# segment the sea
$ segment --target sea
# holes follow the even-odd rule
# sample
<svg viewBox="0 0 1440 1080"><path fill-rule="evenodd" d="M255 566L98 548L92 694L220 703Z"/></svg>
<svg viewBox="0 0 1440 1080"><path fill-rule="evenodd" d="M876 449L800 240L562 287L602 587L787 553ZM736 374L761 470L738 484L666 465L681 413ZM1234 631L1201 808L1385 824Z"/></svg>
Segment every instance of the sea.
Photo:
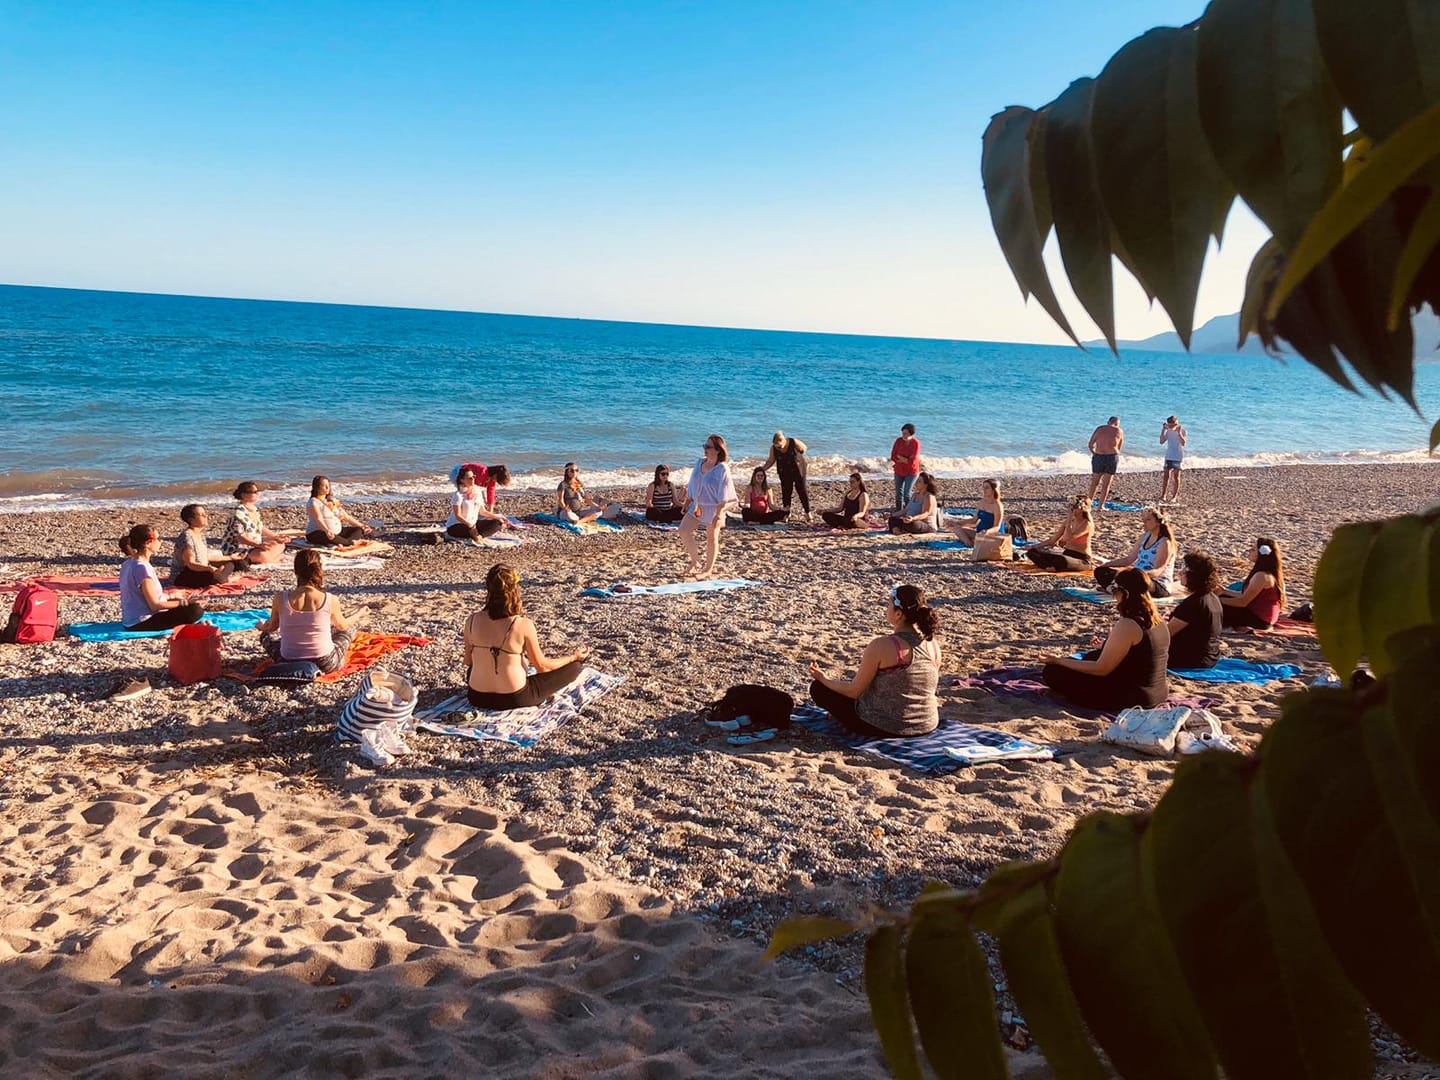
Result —
<svg viewBox="0 0 1440 1080"><path fill-rule="evenodd" d="M506 463L521 489L552 490L566 461L577 461L588 486L642 488L660 462L685 474L711 432L723 435L739 468L764 460L773 433L780 429L808 444L811 478L888 474L888 451L903 422L916 425L926 466L940 478L1089 472L1086 441L1095 426L1117 413L1128 434L1122 472L1158 469L1160 424L1173 412L1189 430L1189 466L1235 468L1289 464L1424 461L1429 424L1440 414L1440 362L1419 362L1416 394L1423 418L1403 403L1344 392L1298 358L1131 351L1119 355L1058 346L663 325L448 311L0 286L0 511L153 504L227 495L239 480L258 480L270 503L305 497L312 474L328 474L341 498L398 499L444 493L456 462Z"/></svg>

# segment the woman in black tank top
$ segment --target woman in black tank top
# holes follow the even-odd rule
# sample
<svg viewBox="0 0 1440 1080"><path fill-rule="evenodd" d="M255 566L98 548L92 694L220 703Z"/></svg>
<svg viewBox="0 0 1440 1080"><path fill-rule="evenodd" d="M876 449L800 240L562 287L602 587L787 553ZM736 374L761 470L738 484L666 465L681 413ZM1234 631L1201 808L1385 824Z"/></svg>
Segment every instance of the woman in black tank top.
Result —
<svg viewBox="0 0 1440 1080"><path fill-rule="evenodd" d="M850 473L849 485L838 510L830 510L822 511L821 517L829 527L840 529L861 529L866 527L870 503L869 496L862 478L859 473Z"/></svg>
<svg viewBox="0 0 1440 1080"><path fill-rule="evenodd" d="M772 467L776 468L780 480L782 506L787 511L791 508L792 493L798 493L805 519L810 520L810 504L805 476L805 463L803 457L808 447L801 441L777 431L773 437L769 455L762 468L767 470Z"/></svg>
<svg viewBox="0 0 1440 1080"><path fill-rule="evenodd" d="M1114 712L1132 706L1155 707L1168 698L1167 666L1169 651L1169 628L1159 617L1149 595L1148 582L1143 572L1130 567L1118 573L1113 587L1118 615L1103 647L1079 659L1055 656L1047 658L1041 678L1057 695L1084 707Z"/></svg>

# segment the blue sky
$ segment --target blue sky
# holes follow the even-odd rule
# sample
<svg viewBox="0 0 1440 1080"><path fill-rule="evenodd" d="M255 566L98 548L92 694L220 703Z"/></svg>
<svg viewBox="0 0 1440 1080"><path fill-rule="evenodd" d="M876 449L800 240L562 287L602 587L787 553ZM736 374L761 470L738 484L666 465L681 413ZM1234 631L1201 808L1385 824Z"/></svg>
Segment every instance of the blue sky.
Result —
<svg viewBox="0 0 1440 1080"><path fill-rule="evenodd" d="M1042 105L1149 26L1195 18L1202 0L1012 0L1008 3L361 3L0 3L0 282L329 301L656 321L1006 340L1059 341L1044 314L1024 306L992 238L978 175L980 135L990 114L1011 103ZM1259 229L1239 219L1202 295L1201 316L1235 310ZM1142 336L1166 327L1134 287L1120 292L1121 336Z"/></svg>

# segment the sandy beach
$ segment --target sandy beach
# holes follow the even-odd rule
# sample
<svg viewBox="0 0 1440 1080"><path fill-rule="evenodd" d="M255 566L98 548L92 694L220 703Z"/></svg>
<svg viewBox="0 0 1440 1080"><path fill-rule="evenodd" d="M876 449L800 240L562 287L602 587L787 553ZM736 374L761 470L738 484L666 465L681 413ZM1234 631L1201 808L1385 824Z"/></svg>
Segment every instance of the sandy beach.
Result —
<svg viewBox="0 0 1440 1080"><path fill-rule="evenodd" d="M165 640L0 646L0 1010L0 1074L18 1076L494 1076L498 1077L883 1076L852 939L761 965L766 936L787 915L904 905L928 879L973 884L1000 861L1053 855L1078 817L1094 810L1144 810L1160 796L1174 766L1099 742L1104 724L1052 702L988 696L951 678L1084 645L1111 622L1108 608L1063 597L1056 578L1025 575L892 536L727 529L719 570L766 586L691 596L591 600L576 595L587 586L679 580L685 565L676 534L637 527L586 538L539 526L503 558L520 569L527 607L548 650L589 645L592 665L626 681L532 748L415 734L412 754L378 771L332 739L337 715L359 677L294 690L225 679L183 687L165 677ZM732 683L763 682L804 698L809 661L845 671L883 625L881 604L894 581L923 586L942 615L941 714L1053 745L1056 761L992 764L931 778L797 730L770 743L737 749L695 715ZM1440 468L1427 465L1186 471L1182 504L1170 512L1178 540L1239 564L1257 533L1280 538L1292 608L1306 600L1322 542L1339 522L1408 512L1440 501ZM369 609L368 628L433 638L387 659L431 705L461 687L461 623L479 604L495 552L400 538L382 570L334 572L328 583L348 607ZM42 573L115 574L120 532L147 519L168 539L181 527L175 513L96 510L0 516L0 581ZM1229 656L1301 665L1302 677L1271 687L1172 684L1173 691L1204 698L1237 745L1255 746L1287 693L1326 671L1313 639L1227 633ZM1089 477L1026 477L1006 481L1006 507L1047 536ZM1017 1075L1045 1075L1001 986L999 1017ZM1098 521L1097 552L1121 555L1140 532L1139 515L1106 511ZM348 505L360 517L443 520L441 502ZM118 618L115 598L65 595L61 622ZM1121 475L1111 497L1147 503L1159 489L1156 475ZM274 585L209 600L212 609L267 606ZM256 633L226 636L227 663L261 660ZM1380 1033L1381 1075L1421 1076ZM130 704L108 700L119 685L145 674L157 689ZM974 505L979 481L942 481L948 505ZM303 510L261 505L272 528L300 526ZM542 509L541 496L502 495L507 513ZM838 486L819 485L817 509L838 504ZM230 505L209 506L217 539ZM889 481L871 487L877 507L889 505Z"/></svg>

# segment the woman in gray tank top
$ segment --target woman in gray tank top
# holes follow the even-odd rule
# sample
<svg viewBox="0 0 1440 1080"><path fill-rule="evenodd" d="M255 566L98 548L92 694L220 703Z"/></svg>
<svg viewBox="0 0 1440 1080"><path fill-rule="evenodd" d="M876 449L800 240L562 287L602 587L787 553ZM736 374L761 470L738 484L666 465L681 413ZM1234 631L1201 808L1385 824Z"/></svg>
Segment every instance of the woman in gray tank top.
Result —
<svg viewBox="0 0 1440 1080"><path fill-rule="evenodd" d="M941 655L937 639L938 614L926 604L924 592L913 584L892 587L886 599L886 618L894 632L875 638L866 647L853 680L828 678L815 661L810 666L812 700L850 731L877 738L909 737L929 733L938 726L937 688Z"/></svg>

